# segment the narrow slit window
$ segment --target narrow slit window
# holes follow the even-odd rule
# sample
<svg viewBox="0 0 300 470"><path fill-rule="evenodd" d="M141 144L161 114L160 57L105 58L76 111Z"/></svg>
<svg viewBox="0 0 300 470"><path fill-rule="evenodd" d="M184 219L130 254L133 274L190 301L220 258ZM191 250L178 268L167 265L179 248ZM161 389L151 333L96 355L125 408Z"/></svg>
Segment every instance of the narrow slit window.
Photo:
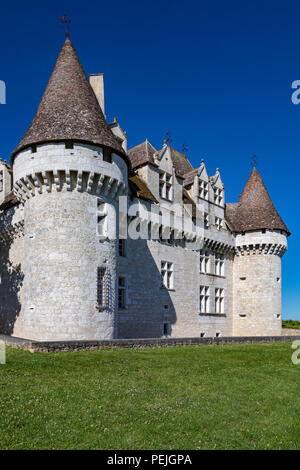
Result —
<svg viewBox="0 0 300 470"><path fill-rule="evenodd" d="M126 307L126 282L125 277L120 276L119 278L118 285L118 308L121 309L125 309Z"/></svg>
<svg viewBox="0 0 300 470"><path fill-rule="evenodd" d="M97 272L97 300L98 308L102 309L106 307L106 287L107 289L106 282L106 268L102 267L98 267Z"/></svg>

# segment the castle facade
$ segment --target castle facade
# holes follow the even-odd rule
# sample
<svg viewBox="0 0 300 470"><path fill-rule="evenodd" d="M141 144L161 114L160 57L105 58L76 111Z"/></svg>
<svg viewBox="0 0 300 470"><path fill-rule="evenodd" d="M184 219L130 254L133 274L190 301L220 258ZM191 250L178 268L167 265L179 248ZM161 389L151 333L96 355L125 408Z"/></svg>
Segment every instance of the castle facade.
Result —
<svg viewBox="0 0 300 470"><path fill-rule="evenodd" d="M175 150L165 141L160 149L155 149L148 140L133 148L127 150L127 136L116 120L108 125L104 112L103 74L95 74L87 79L71 42L67 39L60 53L36 114L28 130L12 155L9 164L0 161L0 333L36 340L63 340L164 337L281 335L281 258L286 250L289 231L274 206L255 166L237 203L225 203L225 191L219 170L212 176L208 176L204 161L195 170L185 155Z"/></svg>

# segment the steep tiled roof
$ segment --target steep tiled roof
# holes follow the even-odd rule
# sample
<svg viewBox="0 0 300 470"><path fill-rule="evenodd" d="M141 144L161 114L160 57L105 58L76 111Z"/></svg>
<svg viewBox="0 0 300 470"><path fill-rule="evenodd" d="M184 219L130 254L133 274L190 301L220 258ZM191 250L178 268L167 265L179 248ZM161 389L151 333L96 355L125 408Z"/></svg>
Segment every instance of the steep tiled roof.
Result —
<svg viewBox="0 0 300 470"><path fill-rule="evenodd" d="M245 232L250 230L273 229L282 230L289 234L290 233L285 224L279 215L274 206L261 177L255 167L254 168L247 182L243 192L239 199L239 202L234 204L226 204L226 218L228 221L234 232Z"/></svg>
<svg viewBox="0 0 300 470"><path fill-rule="evenodd" d="M82 67L76 52L68 38L64 44L59 55L55 66L35 116L29 128L13 154L33 144L70 140L89 143L109 147L127 159L121 146L108 125L99 104Z"/></svg>
<svg viewBox="0 0 300 470"><path fill-rule="evenodd" d="M185 187L190 185L194 183L194 180L195 176L199 170L199 168L191 171L190 171L184 175L184 185Z"/></svg>
<svg viewBox="0 0 300 470"><path fill-rule="evenodd" d="M158 203L157 199L154 196L143 179L136 175L134 176L129 178L130 182L133 183L133 187L131 184L132 190L136 193L137 197L157 203Z"/></svg>
<svg viewBox="0 0 300 470"><path fill-rule="evenodd" d="M145 141L138 145L130 149L127 153L128 155L133 169L138 167L147 163L151 163L154 164L154 158L153 156L156 151L154 148L147 139Z"/></svg>
<svg viewBox="0 0 300 470"><path fill-rule="evenodd" d="M193 170L193 167L185 155L175 150L170 147L170 150L172 162L175 169L176 174L182 177L187 173Z"/></svg>

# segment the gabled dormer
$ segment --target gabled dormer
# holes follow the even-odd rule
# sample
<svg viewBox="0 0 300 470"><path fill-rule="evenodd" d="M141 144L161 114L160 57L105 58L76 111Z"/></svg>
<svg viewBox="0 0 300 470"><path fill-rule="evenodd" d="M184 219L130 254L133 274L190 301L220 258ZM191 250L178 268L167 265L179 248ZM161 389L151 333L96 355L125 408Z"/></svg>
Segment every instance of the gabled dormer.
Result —
<svg viewBox="0 0 300 470"><path fill-rule="evenodd" d="M154 158L158 168L159 184L159 199L163 202L174 202L175 195L176 173L175 169L173 165L171 153L172 150L165 141L161 150L155 153Z"/></svg>
<svg viewBox="0 0 300 470"><path fill-rule="evenodd" d="M221 178L219 170L217 167L215 175L210 178L210 180L213 192L212 197L212 202L217 205L221 207L224 207L225 200L224 185Z"/></svg>
<svg viewBox="0 0 300 470"><path fill-rule="evenodd" d="M209 178L206 169L205 164L203 158L201 161L201 165L198 170L197 175L197 182L196 182L198 186L197 197L201 199L208 200L209 200Z"/></svg>

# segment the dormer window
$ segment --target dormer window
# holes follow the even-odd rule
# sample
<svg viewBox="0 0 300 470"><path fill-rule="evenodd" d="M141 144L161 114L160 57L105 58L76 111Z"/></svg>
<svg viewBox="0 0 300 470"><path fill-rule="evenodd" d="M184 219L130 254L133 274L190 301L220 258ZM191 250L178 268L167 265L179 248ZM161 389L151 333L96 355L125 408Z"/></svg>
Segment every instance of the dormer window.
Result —
<svg viewBox="0 0 300 470"><path fill-rule="evenodd" d="M208 183L204 181L199 179L199 197L203 199L208 200Z"/></svg>
<svg viewBox="0 0 300 470"><path fill-rule="evenodd" d="M218 205L223 205L223 198L224 200L223 194L223 190L219 188L214 188L214 203Z"/></svg>
<svg viewBox="0 0 300 470"><path fill-rule="evenodd" d="M160 197L168 200L171 201L173 197L172 192L172 175L168 174L165 172L160 172L159 175L159 195Z"/></svg>
<svg viewBox="0 0 300 470"><path fill-rule="evenodd" d="M218 230L222 230L221 229L223 226L223 220L221 218L217 217L215 217L215 225Z"/></svg>

